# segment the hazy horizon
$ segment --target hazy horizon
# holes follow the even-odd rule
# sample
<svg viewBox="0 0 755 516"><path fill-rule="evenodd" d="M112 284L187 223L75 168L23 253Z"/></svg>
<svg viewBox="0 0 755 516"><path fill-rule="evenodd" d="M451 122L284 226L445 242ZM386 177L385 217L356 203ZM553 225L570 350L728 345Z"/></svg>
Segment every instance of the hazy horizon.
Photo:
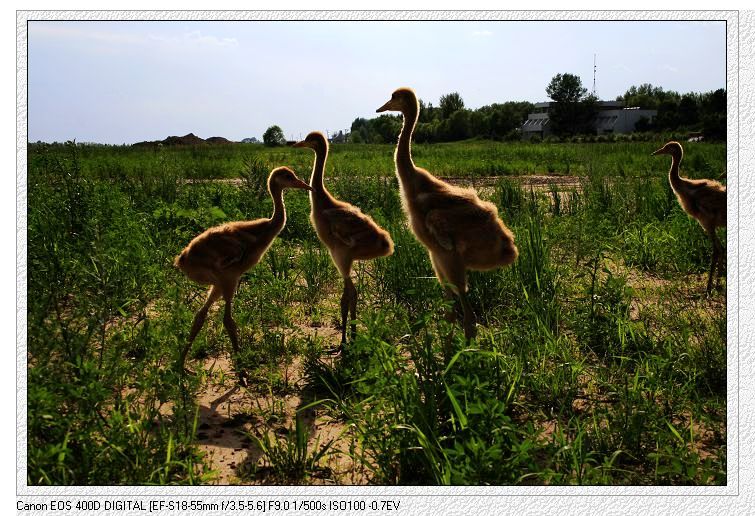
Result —
<svg viewBox="0 0 755 516"><path fill-rule="evenodd" d="M260 140L267 126L280 125L288 139L298 139L313 130L328 131L348 130L356 117L372 118L397 86L412 86L420 98L437 106L440 95L458 91L469 109L509 101L546 101L545 87L556 73L576 73L589 91L593 85L593 54L597 54L597 94L603 100L612 100L632 86L648 83L681 93L710 91L726 87L726 22L609 21L593 22L555 21L314 22L210 21L29 21L28 26L28 141L82 141L115 144L126 144L194 133L203 138L219 135L235 142L252 136Z"/></svg>

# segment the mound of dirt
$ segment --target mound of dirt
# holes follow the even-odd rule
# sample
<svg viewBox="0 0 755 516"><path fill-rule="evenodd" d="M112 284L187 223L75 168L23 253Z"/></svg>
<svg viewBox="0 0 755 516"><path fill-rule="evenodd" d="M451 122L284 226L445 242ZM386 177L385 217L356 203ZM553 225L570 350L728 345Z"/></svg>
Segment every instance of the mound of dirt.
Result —
<svg viewBox="0 0 755 516"><path fill-rule="evenodd" d="M228 144L232 143L231 141L223 137L218 136L214 136L206 139L205 141L210 144Z"/></svg>
<svg viewBox="0 0 755 516"><path fill-rule="evenodd" d="M149 141L144 141L132 144L135 147L147 147L170 146L192 146L208 144L218 145L219 144L229 144L234 143L224 137L214 136L206 139L206 140L199 137L192 133L188 134L183 136L169 136L163 140Z"/></svg>
<svg viewBox="0 0 755 516"><path fill-rule="evenodd" d="M164 145L200 145L206 143L204 139L198 137L192 133L190 133L184 136L170 136L161 142Z"/></svg>

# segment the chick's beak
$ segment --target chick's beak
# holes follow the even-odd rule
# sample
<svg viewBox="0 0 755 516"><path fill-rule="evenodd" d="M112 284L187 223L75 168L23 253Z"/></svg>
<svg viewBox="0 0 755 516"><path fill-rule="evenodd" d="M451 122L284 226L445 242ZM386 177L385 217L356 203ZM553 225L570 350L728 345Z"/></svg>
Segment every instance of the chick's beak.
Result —
<svg viewBox="0 0 755 516"><path fill-rule="evenodd" d="M664 154L665 153L663 148L661 148L651 153L651 155L655 155Z"/></svg>
<svg viewBox="0 0 755 516"><path fill-rule="evenodd" d="M378 112L383 112L391 109L390 103L391 105L391 100L390 100L387 102L382 106L375 111Z"/></svg>
<svg viewBox="0 0 755 516"><path fill-rule="evenodd" d="M303 181L297 178L294 183L293 187L296 188L304 189L310 191L314 191L314 189L309 185Z"/></svg>

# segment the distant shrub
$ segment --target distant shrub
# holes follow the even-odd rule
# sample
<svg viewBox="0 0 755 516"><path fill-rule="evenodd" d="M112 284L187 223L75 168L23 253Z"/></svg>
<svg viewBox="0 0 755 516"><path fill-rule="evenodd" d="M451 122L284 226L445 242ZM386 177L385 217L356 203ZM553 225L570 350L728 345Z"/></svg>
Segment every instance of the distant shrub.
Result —
<svg viewBox="0 0 755 516"><path fill-rule="evenodd" d="M277 125L273 125L268 128L263 135L263 141L266 146L270 147L281 146L286 144L286 140L283 132L281 128Z"/></svg>

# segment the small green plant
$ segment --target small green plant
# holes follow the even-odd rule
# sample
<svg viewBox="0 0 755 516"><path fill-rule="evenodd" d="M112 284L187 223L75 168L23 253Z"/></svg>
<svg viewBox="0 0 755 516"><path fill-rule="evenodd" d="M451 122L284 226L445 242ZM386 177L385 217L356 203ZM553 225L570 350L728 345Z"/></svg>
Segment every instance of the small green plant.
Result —
<svg viewBox="0 0 755 516"><path fill-rule="evenodd" d="M272 169L270 164L258 157L248 157L243 160L243 168L241 173L243 189L256 200L261 201L269 195L267 188L267 179Z"/></svg>
<svg viewBox="0 0 755 516"><path fill-rule="evenodd" d="M303 290L303 298L306 302L308 310L311 312L317 307L316 303L326 292L330 282L335 278L335 270L328 252L320 245L314 244L310 242L304 242L302 252L298 260L298 267L302 272L302 276L305 282Z"/></svg>
<svg viewBox="0 0 755 516"><path fill-rule="evenodd" d="M262 454L262 460L264 465L269 471L276 483L298 483L313 475L328 475L328 468L320 465L321 461L331 453L332 440L320 446L319 437L310 447L309 438L309 430L301 417L296 416L294 428L288 427L285 438L267 430L260 438L256 435L249 436L257 443Z"/></svg>
<svg viewBox="0 0 755 516"><path fill-rule="evenodd" d="M525 195L519 184L512 180L504 177L498 180L496 187L496 195L500 212L507 222L512 222L517 219L525 205Z"/></svg>

